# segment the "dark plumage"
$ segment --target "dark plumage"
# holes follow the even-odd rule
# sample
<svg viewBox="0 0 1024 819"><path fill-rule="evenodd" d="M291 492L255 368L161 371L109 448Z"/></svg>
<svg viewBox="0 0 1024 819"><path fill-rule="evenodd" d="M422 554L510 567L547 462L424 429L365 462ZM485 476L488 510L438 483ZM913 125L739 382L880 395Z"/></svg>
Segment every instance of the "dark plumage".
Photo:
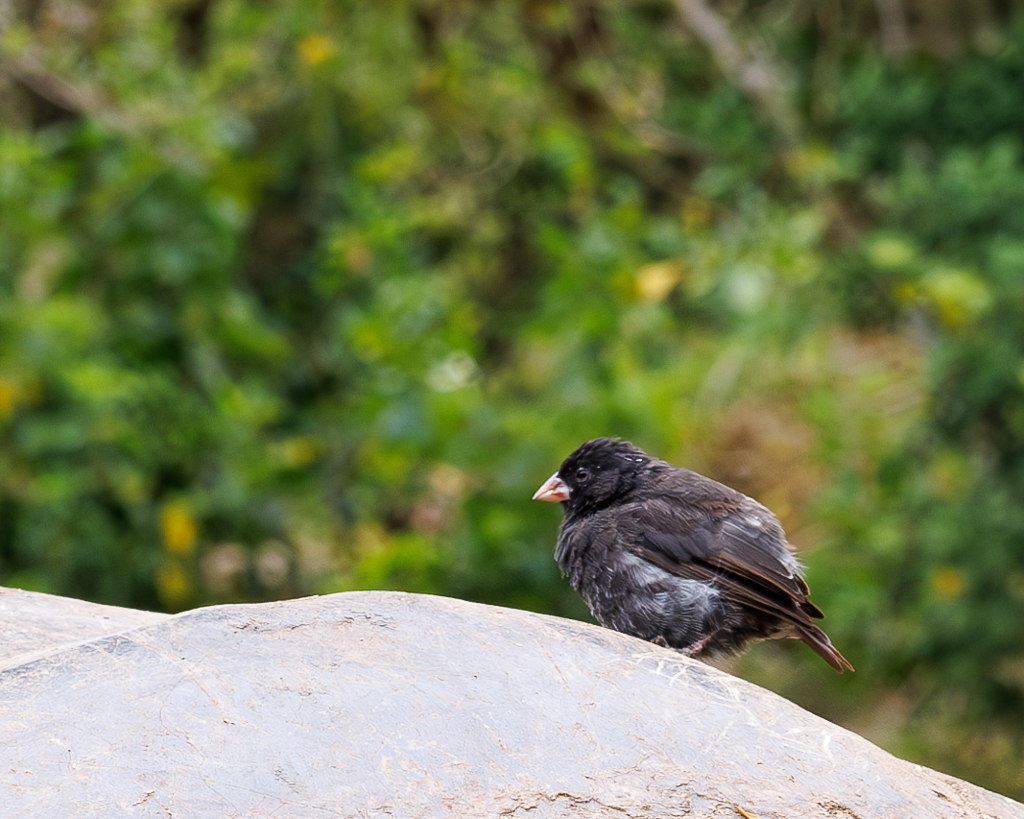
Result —
<svg viewBox="0 0 1024 819"><path fill-rule="evenodd" d="M801 639L838 671L854 669L812 620L824 615L808 598L809 590L776 516L758 502L718 482L654 458L626 441L603 437L583 443L533 497L537 500L562 502L564 517L554 557L599 622L606 626L699 657L737 653L753 640L784 637Z"/></svg>

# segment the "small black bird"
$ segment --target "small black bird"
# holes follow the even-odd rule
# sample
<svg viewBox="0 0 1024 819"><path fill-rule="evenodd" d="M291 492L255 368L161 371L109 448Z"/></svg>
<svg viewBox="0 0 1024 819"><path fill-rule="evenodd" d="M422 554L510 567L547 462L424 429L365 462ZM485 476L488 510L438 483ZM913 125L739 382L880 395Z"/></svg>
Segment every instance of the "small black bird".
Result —
<svg viewBox="0 0 1024 819"><path fill-rule="evenodd" d="M583 443L535 493L533 500L563 503L564 518L554 557L599 622L610 628L698 657L737 653L755 639L790 637L802 640L839 672L853 668L811 619L824 617L820 609L808 600L809 589L776 517L760 503L716 481L651 457L631 443L612 438L600 438Z"/></svg>

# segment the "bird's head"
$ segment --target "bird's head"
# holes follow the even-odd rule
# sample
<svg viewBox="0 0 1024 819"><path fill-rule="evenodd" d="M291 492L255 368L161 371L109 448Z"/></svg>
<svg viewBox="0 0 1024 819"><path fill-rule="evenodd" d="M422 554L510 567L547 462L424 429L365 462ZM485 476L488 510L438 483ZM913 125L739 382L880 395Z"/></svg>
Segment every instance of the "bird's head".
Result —
<svg viewBox="0 0 1024 819"><path fill-rule="evenodd" d="M631 443L615 438L597 438L584 443L566 458L557 472L543 484L533 496L534 500L563 503L567 514L596 510L627 494L635 487L638 478L652 463L653 459Z"/></svg>

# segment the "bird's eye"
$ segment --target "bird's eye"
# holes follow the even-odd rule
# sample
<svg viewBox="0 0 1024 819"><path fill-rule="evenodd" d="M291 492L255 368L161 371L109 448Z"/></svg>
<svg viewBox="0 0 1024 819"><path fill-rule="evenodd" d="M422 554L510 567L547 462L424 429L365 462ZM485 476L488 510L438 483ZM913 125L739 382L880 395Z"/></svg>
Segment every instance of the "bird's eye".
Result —
<svg viewBox="0 0 1024 819"><path fill-rule="evenodd" d="M590 472L586 469L582 467L576 470L575 476L578 481L583 482L589 480L590 476Z"/></svg>

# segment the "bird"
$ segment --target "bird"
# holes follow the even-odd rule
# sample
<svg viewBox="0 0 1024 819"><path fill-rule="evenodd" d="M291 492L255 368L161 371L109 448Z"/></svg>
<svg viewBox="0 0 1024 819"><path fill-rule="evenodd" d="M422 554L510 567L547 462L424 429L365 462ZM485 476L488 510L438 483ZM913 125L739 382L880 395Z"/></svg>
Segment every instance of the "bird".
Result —
<svg viewBox="0 0 1024 819"><path fill-rule="evenodd" d="M717 481L651 456L628 441L606 437L589 440L572 452L533 496L534 501L560 502L564 511L554 558L600 624L702 660L738 654L758 639L793 638L803 641L838 672L855 669L813 621L825 616L809 598L809 588L777 517L759 502Z"/></svg>

